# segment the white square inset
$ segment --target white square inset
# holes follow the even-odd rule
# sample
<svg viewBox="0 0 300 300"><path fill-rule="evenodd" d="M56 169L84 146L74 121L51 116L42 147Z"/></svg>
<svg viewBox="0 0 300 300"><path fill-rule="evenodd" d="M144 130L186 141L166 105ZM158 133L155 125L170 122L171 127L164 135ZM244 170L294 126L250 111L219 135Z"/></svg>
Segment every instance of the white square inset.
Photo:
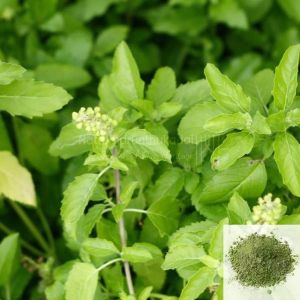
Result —
<svg viewBox="0 0 300 300"><path fill-rule="evenodd" d="M299 289L300 281L300 225L225 225L224 230L224 300L299 300L300 298L300 287ZM231 266L231 264L227 255L230 248L239 238L248 236L254 233L269 235L272 234L277 238L288 243L294 255L297 255L297 261L293 273L288 275L286 282L281 283L271 288L259 288L242 286L235 278L235 273Z"/></svg>

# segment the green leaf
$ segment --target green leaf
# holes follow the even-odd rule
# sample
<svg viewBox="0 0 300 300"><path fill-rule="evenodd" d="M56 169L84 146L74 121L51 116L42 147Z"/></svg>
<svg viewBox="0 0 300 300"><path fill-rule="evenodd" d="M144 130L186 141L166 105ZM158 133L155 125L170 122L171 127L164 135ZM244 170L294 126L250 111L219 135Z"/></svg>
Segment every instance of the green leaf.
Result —
<svg viewBox="0 0 300 300"><path fill-rule="evenodd" d="M47 32L52 33L57 33L63 31L65 26L65 20L63 15L61 12L57 12L47 20L40 25L40 29ZM33 38L32 37L33 35L30 36L32 43Z"/></svg>
<svg viewBox="0 0 300 300"><path fill-rule="evenodd" d="M231 224L246 224L251 218L252 213L248 204L238 193L234 193L230 200L230 201L228 205L228 215L230 223Z"/></svg>
<svg viewBox="0 0 300 300"><path fill-rule="evenodd" d="M152 223L158 230L161 236L165 235L169 235L174 232L177 228L178 224L178 218L180 213L179 206L179 202L176 200L168 198L164 198L164 199L154 202L149 208L147 212L148 213L148 217Z"/></svg>
<svg viewBox="0 0 300 300"><path fill-rule="evenodd" d="M174 96L172 100L173 101L178 103L182 105L182 109L184 113L194 105L201 102L205 102L213 99L211 98L210 93L210 89L207 81L203 79L201 80L194 81L183 84L182 84L177 88Z"/></svg>
<svg viewBox="0 0 300 300"><path fill-rule="evenodd" d="M251 102L251 111L255 113L258 109L262 113L266 113L267 110L265 106L269 103L273 86L274 77L274 73L271 69L266 69L261 71L254 75L251 79L244 83L243 87L246 94L250 96L252 101Z"/></svg>
<svg viewBox="0 0 300 300"><path fill-rule="evenodd" d="M151 254L153 258L153 259L145 263L133 264L133 268L135 272L145 287L146 286L152 286L157 290L161 290L164 284L166 277L166 272L162 270L161 265L163 260L162 255L162 253L160 249L152 244L146 243L140 243L138 244L146 248Z"/></svg>
<svg viewBox="0 0 300 300"><path fill-rule="evenodd" d="M138 298L137 300L146 300L150 298L151 293L153 289L153 287L149 286L151 287L147 287L145 288L139 293Z"/></svg>
<svg viewBox="0 0 300 300"><path fill-rule="evenodd" d="M59 135L55 141L51 145L49 151L51 155L55 156L59 156L65 159L82 154L91 150L94 139L94 135L92 133L88 133L83 129L77 129L75 124L71 123L63 127Z"/></svg>
<svg viewBox="0 0 300 300"><path fill-rule="evenodd" d="M209 142L205 142L197 144L198 145L192 144L187 144L181 142L181 143L177 144L176 153L176 159L179 164L187 171L193 171L198 172L201 170L201 166L209 150L210 146Z"/></svg>
<svg viewBox="0 0 300 300"><path fill-rule="evenodd" d="M154 135L156 135L164 144L168 145L169 139L169 135L168 131L164 126L163 124L155 122L147 122L145 125L145 129Z"/></svg>
<svg viewBox="0 0 300 300"><path fill-rule="evenodd" d="M77 231L76 235L79 242L81 242L86 239L87 239L96 224L100 219L102 215L103 210L105 209L105 205L103 204L97 204L95 205L89 209L87 213L81 216L78 222Z"/></svg>
<svg viewBox="0 0 300 300"><path fill-rule="evenodd" d="M165 5L148 10L147 17L153 28L154 32L165 33L171 35L183 35L194 36L198 34L204 30L207 25L207 21L204 14L204 10L202 6L184 7L174 7Z"/></svg>
<svg viewBox="0 0 300 300"><path fill-rule="evenodd" d="M209 255L204 255L201 259L201 261L204 265L214 269L218 268L220 264L220 261L216 259Z"/></svg>
<svg viewBox="0 0 300 300"><path fill-rule="evenodd" d="M185 177L185 179L184 188L187 193L192 194L198 185L200 180L200 176L197 174L190 172L186 172Z"/></svg>
<svg viewBox="0 0 300 300"><path fill-rule="evenodd" d="M179 298L179 300L192 300L196 299L204 292L206 288L211 286L213 285L213 281L216 273L214 269L211 269L207 267L202 267L191 277L186 285L183 289Z"/></svg>
<svg viewBox="0 0 300 300"><path fill-rule="evenodd" d="M277 0L278 3L282 9L287 15L298 23L300 23L300 4L298 1L290 0Z"/></svg>
<svg viewBox="0 0 300 300"><path fill-rule="evenodd" d="M249 129L250 126L252 122L251 116L247 113L242 113L238 112L238 113L229 114L225 114L219 115L210 119L204 126L203 128L208 131L212 134L217 135L222 134L228 131L235 129L241 130L245 129Z"/></svg>
<svg viewBox="0 0 300 300"><path fill-rule="evenodd" d="M36 23L41 23L51 16L54 12L55 11L58 0L28 0L27 4L28 10L30 15Z"/></svg>
<svg viewBox="0 0 300 300"><path fill-rule="evenodd" d="M4 86L0 86L0 110L4 110L8 112L12 115L20 115L31 118L35 116L40 116L60 109L69 102L72 98L66 91L59 87L54 86L54 85L41 82L37 82L32 80L18 80Z"/></svg>
<svg viewBox="0 0 300 300"><path fill-rule="evenodd" d="M236 190L243 197L252 198L256 198L261 195L265 188L267 180L266 170L263 162L258 160L253 160L250 158L241 158L231 167L223 171L211 171L205 174L202 182L193 194L192 199L193 204L197 207L197 203L210 204L218 203L228 201Z"/></svg>
<svg viewBox="0 0 300 300"><path fill-rule="evenodd" d="M130 51L130 50L125 42L121 42L117 48L114 55L113 64L113 71L111 75L111 83L115 94L119 100L128 105L131 101L141 99L143 98L144 88L144 83L140 77L139 71L135 61Z"/></svg>
<svg viewBox="0 0 300 300"><path fill-rule="evenodd" d="M106 287L112 292L118 294L122 291L124 290L125 282L123 275L122 265L120 264L115 264L107 268L106 268L101 271L101 276L103 279ZM98 297L94 300L98 299L102 299Z"/></svg>
<svg viewBox="0 0 300 300"><path fill-rule="evenodd" d="M143 246L143 244L136 243L133 246L129 247L125 247L122 251L122 253L121 257L126 261L130 262L131 263L144 263L149 261L153 259L153 257L151 253L147 248Z"/></svg>
<svg viewBox="0 0 300 300"><path fill-rule="evenodd" d="M100 99L100 103L101 109L102 107L104 111L110 111L116 108L120 108L120 103L118 99L114 94L110 83L110 79L108 76L104 76L100 82L98 88L98 95Z"/></svg>
<svg viewBox="0 0 300 300"><path fill-rule="evenodd" d="M283 225L298 224L296 225L300 224L300 214L293 214L291 215L287 215L283 216L279 222L278 223L279 225Z"/></svg>
<svg viewBox="0 0 300 300"><path fill-rule="evenodd" d="M289 126L296 126L300 125L300 110L299 108L295 108L297 109L294 109L288 112L286 116L286 124Z"/></svg>
<svg viewBox="0 0 300 300"><path fill-rule="evenodd" d="M120 196L121 202L112 208L112 212L114 217L117 222L121 219L124 209L128 206L132 198L134 192L139 185L137 181L132 181L125 185L126 186L122 187L122 191Z"/></svg>
<svg viewBox="0 0 300 300"><path fill-rule="evenodd" d="M223 257L223 229L224 225L228 224L228 219L223 219L216 227L213 232L212 235L208 252L210 256L220 261L222 261Z"/></svg>
<svg viewBox="0 0 300 300"><path fill-rule="evenodd" d="M43 174L50 175L55 174L58 170L59 166L58 159L49 155L48 151L49 147L53 140L48 130L44 127L33 124L26 123L20 122L20 124L18 127L18 139L20 150L22 157L26 160L37 170Z"/></svg>
<svg viewBox="0 0 300 300"><path fill-rule="evenodd" d="M83 175L76 177L74 181L70 183L64 193L64 197L62 201L61 212L61 216L64 223L64 227L67 234L71 239L76 239L76 227L78 222L83 214L86 207L96 188L97 182L100 175L94 174L83 174Z"/></svg>
<svg viewBox="0 0 300 300"><path fill-rule="evenodd" d="M100 0L102 1L94 0L82 0L78 2L76 2L76 8L75 6L76 11L76 15L75 17L81 20L86 22L92 20L94 17L103 15L108 10L111 5L115 3L122 2L122 0Z"/></svg>
<svg viewBox="0 0 300 300"><path fill-rule="evenodd" d="M81 87L87 84L91 80L91 76L87 71L82 68L78 66L67 64L63 64L54 63L50 64L40 64L35 71L35 79L40 80L47 82L60 86L66 89L72 89Z"/></svg>
<svg viewBox="0 0 300 300"><path fill-rule="evenodd" d="M36 198L34 186L31 175L24 167L20 165L17 159L14 155L7 151L0 151L0 195L2 194L6 197L10 199L27 205L34 206L36 205Z"/></svg>
<svg viewBox="0 0 300 300"><path fill-rule="evenodd" d="M160 161L164 161L171 162L171 155L169 150L165 144L156 136L144 129L134 128L127 131L124 135L121 140L121 146L125 151L130 153L142 159L148 158L152 160L153 162L157 163Z"/></svg>
<svg viewBox="0 0 300 300"><path fill-rule="evenodd" d="M174 116L181 111L182 106L178 103L172 102L163 102L157 109L157 120L166 119Z"/></svg>
<svg viewBox="0 0 300 300"><path fill-rule="evenodd" d="M272 133L268 123L267 118L266 118L263 116L261 114L258 110L255 115L251 126L251 130L249 130L255 132L253 133L269 135Z"/></svg>
<svg viewBox="0 0 300 300"><path fill-rule="evenodd" d="M154 111L153 106L153 102L149 100L135 100L131 102L131 106L135 108L135 109L139 111L148 118L150 118L151 120Z"/></svg>
<svg viewBox="0 0 300 300"><path fill-rule="evenodd" d="M92 264L77 262L73 267L68 277L66 284L65 283L66 300L94 300L94 297L96 290L98 279L98 272Z"/></svg>
<svg viewBox="0 0 300 300"><path fill-rule="evenodd" d="M20 264L21 257L16 262L17 265L18 263L17 269L13 276L13 280L10 280L9 284L11 291L11 299L21 299L25 292L33 277L31 273L22 266Z"/></svg>
<svg viewBox="0 0 300 300"><path fill-rule="evenodd" d="M300 153L300 146L298 142L291 134L287 133L280 133L282 134L277 134L273 145L274 151L274 157L280 173L282 176L283 182L294 195L300 196L300 163L299 159Z"/></svg>
<svg viewBox="0 0 300 300"><path fill-rule="evenodd" d="M0 245L0 286L2 286L6 284L11 280L13 279L13 276L17 269L20 265L20 252L19 235L20 234L16 233L10 235L3 239Z"/></svg>
<svg viewBox="0 0 300 300"><path fill-rule="evenodd" d="M55 57L58 61L63 63L80 67L83 67L87 61L93 44L92 35L90 31L81 29L78 29L69 33L63 37L60 44L60 48L55 52Z"/></svg>
<svg viewBox="0 0 300 300"><path fill-rule="evenodd" d="M65 290L64 292L64 287L63 283L59 282L60 281L56 281L51 285L46 287L45 291L46 297L47 300L64 300Z"/></svg>
<svg viewBox="0 0 300 300"><path fill-rule="evenodd" d="M241 112L249 112L251 100L243 91L242 87L240 85L236 84L230 80L227 76L222 74L217 67L212 64L207 64L204 71L207 80L210 86L211 91L211 95L215 98L217 102L225 111L230 113Z"/></svg>
<svg viewBox="0 0 300 300"><path fill-rule="evenodd" d="M2 62L0 59L0 85L4 85L9 84L15 80L20 78L24 74L26 70L22 67L21 66L16 64Z"/></svg>
<svg viewBox="0 0 300 300"><path fill-rule="evenodd" d="M124 40L125 40L128 34L128 27L123 25L115 25L104 29L98 36L95 43L94 50L95 55L101 57L109 53L115 49L115 47Z"/></svg>
<svg viewBox="0 0 300 300"><path fill-rule="evenodd" d="M275 74L273 90L274 102L276 106L279 110L285 110L289 108L292 104L296 95L296 91L298 83L297 80L299 60L300 45L296 45L288 48L285 52L281 60L279 65L275 68Z"/></svg>
<svg viewBox="0 0 300 300"><path fill-rule="evenodd" d="M227 24L230 27L242 29L247 29L248 27L248 23L247 16L244 10L239 6L239 2L238 2L234 0L223 0L215 3L210 6L210 17L214 20L218 22Z"/></svg>
<svg viewBox="0 0 300 300"><path fill-rule="evenodd" d="M238 132L234 133L228 134L226 138L221 145L216 148L212 154L211 159L212 168L219 170L224 170L234 164L237 160L245 155L250 153L254 145L254 136L246 132Z"/></svg>
<svg viewBox="0 0 300 300"><path fill-rule="evenodd" d="M192 245L177 245L179 246L172 247L167 254L165 258L165 260L162 266L164 270L184 268L198 263L201 262L201 258L206 254L202 246Z"/></svg>
<svg viewBox="0 0 300 300"><path fill-rule="evenodd" d="M205 141L216 135L205 129L204 130L204 125L211 119L222 114L222 110L213 102L207 102L205 103L198 104L192 107L182 119L179 125L178 129L178 133L182 141L187 144L197 144L201 142Z"/></svg>
<svg viewBox="0 0 300 300"><path fill-rule="evenodd" d="M222 202L223 203L217 203L213 204L209 203L209 204L199 202L196 204L196 208L200 214L209 220L215 222L219 222L223 219L227 217L227 213L226 210L227 206L226 203Z"/></svg>
<svg viewBox="0 0 300 300"><path fill-rule="evenodd" d="M116 157L112 157L111 159L110 157L110 164L111 168L115 169L116 170L120 170L126 172L128 172L129 169L128 169L127 165L120 160Z"/></svg>
<svg viewBox="0 0 300 300"><path fill-rule="evenodd" d="M179 168L174 167L167 170L156 180L155 184L146 191L146 195L149 202L151 203L157 201L159 201L165 198L176 198L179 193L182 189L184 184L184 175L183 171Z"/></svg>
<svg viewBox="0 0 300 300"><path fill-rule="evenodd" d="M287 116L285 111L280 111L269 115L267 119L267 122L270 128L273 133L280 132L285 132L289 126Z"/></svg>
<svg viewBox="0 0 300 300"><path fill-rule="evenodd" d="M87 238L82 244L82 249L88 253L88 254L98 258L104 258L118 254L119 254L119 251L113 243L113 242L104 239L94 238Z"/></svg>
<svg viewBox="0 0 300 300"><path fill-rule="evenodd" d="M147 99L153 101L156 107L167 101L171 99L175 93L176 87L176 79L174 71L170 68L168 67L164 67L157 70L148 88L146 95Z"/></svg>
<svg viewBox="0 0 300 300"><path fill-rule="evenodd" d="M262 64L262 58L259 54L251 52L250 53L246 53L230 58L229 59L228 63L224 64L224 73L233 81L241 84L250 78L253 74Z"/></svg>
<svg viewBox="0 0 300 300"><path fill-rule="evenodd" d="M185 246L189 244L195 245L196 244L204 244L209 242L211 238L212 233L216 225L215 223L209 220L205 220L205 221L196 222L186 226L179 229L174 233L172 235L169 239L169 243L170 247L181 245Z"/></svg>

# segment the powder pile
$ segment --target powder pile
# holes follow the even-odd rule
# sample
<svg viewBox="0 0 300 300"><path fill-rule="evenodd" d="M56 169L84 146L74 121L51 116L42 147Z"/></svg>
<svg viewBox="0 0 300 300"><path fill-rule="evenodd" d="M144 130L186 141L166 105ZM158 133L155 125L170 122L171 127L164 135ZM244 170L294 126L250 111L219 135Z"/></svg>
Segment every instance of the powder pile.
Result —
<svg viewBox="0 0 300 300"><path fill-rule="evenodd" d="M228 254L229 260L231 263L232 267L236 274L236 278L243 286L262 287L272 287L282 282L286 281L288 274L292 273L295 267L296 262L296 258L291 249L287 243L279 240L275 236L260 235L255 233L243 238L241 238L231 246Z"/></svg>

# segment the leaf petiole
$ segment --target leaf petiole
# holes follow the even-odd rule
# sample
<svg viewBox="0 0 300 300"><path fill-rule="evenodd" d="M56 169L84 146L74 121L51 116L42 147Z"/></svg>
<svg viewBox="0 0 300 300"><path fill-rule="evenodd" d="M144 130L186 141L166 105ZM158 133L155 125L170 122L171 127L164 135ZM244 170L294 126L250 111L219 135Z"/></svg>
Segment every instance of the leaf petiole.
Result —
<svg viewBox="0 0 300 300"><path fill-rule="evenodd" d="M98 273L99 272L100 272L107 267L115 263L123 261L123 259L121 258L118 258L111 260L106 263L102 265L98 268L96 269Z"/></svg>
<svg viewBox="0 0 300 300"><path fill-rule="evenodd" d="M124 212L130 212L137 213L148 214L148 211L147 210L132 208L127 208L129 209L125 209Z"/></svg>

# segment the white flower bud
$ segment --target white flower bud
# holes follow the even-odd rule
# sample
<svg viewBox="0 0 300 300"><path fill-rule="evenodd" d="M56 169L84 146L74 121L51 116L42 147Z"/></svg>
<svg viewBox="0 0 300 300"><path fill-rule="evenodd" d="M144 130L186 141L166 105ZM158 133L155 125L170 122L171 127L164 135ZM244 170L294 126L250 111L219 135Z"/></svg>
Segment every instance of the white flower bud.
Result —
<svg viewBox="0 0 300 300"><path fill-rule="evenodd" d="M81 129L82 129L83 125L81 121L80 123L78 123L76 124L76 128Z"/></svg>
<svg viewBox="0 0 300 300"><path fill-rule="evenodd" d="M76 121L78 117L79 114L76 112L72 112L72 119Z"/></svg>
<svg viewBox="0 0 300 300"><path fill-rule="evenodd" d="M272 194L268 193L265 197L261 198L261 196L258 200L258 205L253 207L252 220L254 224L277 224L277 223L280 219L282 211L282 206L281 201L279 198L275 198L273 202L272 199Z"/></svg>
<svg viewBox="0 0 300 300"><path fill-rule="evenodd" d="M117 122L109 117L108 115L100 113L100 108L98 107L91 108L91 107L86 108L82 107L78 112L72 112L72 118L75 124L78 129L84 128L88 132L92 132L95 137L97 137L100 142L105 142L106 140L115 141L116 137L113 134L113 130L116 125L117 127Z"/></svg>
<svg viewBox="0 0 300 300"><path fill-rule="evenodd" d="M109 120L108 119L108 116L105 114L102 115L102 120L105 121Z"/></svg>

